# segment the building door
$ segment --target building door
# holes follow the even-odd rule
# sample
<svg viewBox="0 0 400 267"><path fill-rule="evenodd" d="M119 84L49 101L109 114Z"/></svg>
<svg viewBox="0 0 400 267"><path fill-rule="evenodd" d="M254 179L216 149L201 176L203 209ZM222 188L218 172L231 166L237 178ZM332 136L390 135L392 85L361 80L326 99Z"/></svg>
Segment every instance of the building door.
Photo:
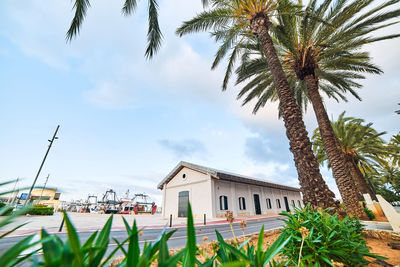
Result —
<svg viewBox="0 0 400 267"><path fill-rule="evenodd" d="M284 197L285 207L287 212L291 212L290 211L288 200L286 196Z"/></svg>
<svg viewBox="0 0 400 267"><path fill-rule="evenodd" d="M189 197L189 191L181 191L180 193L179 191L178 208L178 217L187 217L187 212Z"/></svg>
<svg viewBox="0 0 400 267"><path fill-rule="evenodd" d="M254 200L255 212L257 215L261 214L261 209L259 195L257 194L252 195L254 196Z"/></svg>

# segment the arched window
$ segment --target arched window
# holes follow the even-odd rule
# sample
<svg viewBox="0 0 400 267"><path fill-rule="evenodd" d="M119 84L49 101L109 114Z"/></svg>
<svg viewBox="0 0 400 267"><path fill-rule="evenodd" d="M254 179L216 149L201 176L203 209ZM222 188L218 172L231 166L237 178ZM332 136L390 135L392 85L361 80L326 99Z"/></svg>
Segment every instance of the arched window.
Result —
<svg viewBox="0 0 400 267"><path fill-rule="evenodd" d="M298 200L298 207L301 208L302 206L301 207L301 202L302 201Z"/></svg>
<svg viewBox="0 0 400 267"><path fill-rule="evenodd" d="M295 207L295 201L293 200L291 200L292 207Z"/></svg>
<svg viewBox="0 0 400 267"><path fill-rule="evenodd" d="M270 198L267 198L266 201L267 209L272 209L272 207Z"/></svg>
<svg viewBox="0 0 400 267"><path fill-rule="evenodd" d="M281 206L280 199L276 199L277 208L280 209L281 209Z"/></svg>
<svg viewBox="0 0 400 267"><path fill-rule="evenodd" d="M239 209L242 210L246 210L246 206L245 199L244 197L239 197Z"/></svg>
<svg viewBox="0 0 400 267"><path fill-rule="evenodd" d="M228 210L228 205L227 196L222 195L219 197L220 209L221 210Z"/></svg>

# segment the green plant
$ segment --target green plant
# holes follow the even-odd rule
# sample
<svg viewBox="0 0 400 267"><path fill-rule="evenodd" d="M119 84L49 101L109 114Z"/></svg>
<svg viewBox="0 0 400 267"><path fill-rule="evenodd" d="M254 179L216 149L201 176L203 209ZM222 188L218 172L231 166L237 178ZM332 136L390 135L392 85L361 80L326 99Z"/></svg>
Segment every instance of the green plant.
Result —
<svg viewBox="0 0 400 267"><path fill-rule="evenodd" d="M29 235L6 250L0 257L0 266L5 267L14 266L22 262L30 257L38 251L36 250L31 251L27 253L25 252L40 242L32 242L34 235ZM10 207L4 206L0 208L0 229L1 229L13 222L16 217L23 214L29 206L18 211L10 214ZM0 235L0 240L6 237L12 233L16 230L25 225L26 224L20 224L13 228ZM7 181L0 184L0 188L8 184L14 183L16 180ZM0 196L12 193L12 191L6 191L4 192L0 192Z"/></svg>
<svg viewBox="0 0 400 267"><path fill-rule="evenodd" d="M373 210L371 210L366 207L362 208L364 209L364 211L367 215L370 220L374 220L375 218L375 216L373 212L371 211Z"/></svg>
<svg viewBox="0 0 400 267"><path fill-rule="evenodd" d="M272 266L276 266L279 264L272 260L274 256L278 254L282 249L289 241L291 237L287 237L282 235L266 250L263 249L264 241L264 227L263 225L260 231L256 248L254 245L248 245L251 238L245 241L241 244L234 243L233 245L226 243L220 233L216 231L217 238L219 243L219 247L216 253L216 258L217 262L223 265L226 264L232 266L250 266L255 267L262 266L266 266L270 263Z"/></svg>
<svg viewBox="0 0 400 267"><path fill-rule="evenodd" d="M308 204L304 209L295 209L293 214L285 212L280 213L288 218L284 220L286 225L282 232L282 236L291 238L287 245L283 248L282 254L287 256L287 265L308 266L332 266L332 262L341 263L347 266L366 266L369 262L364 258L366 256L379 259L386 259L370 252L362 235L362 226L357 219L347 217L342 220L338 219L337 214L330 215L327 210L312 210ZM303 242L302 252L300 256L300 248Z"/></svg>
<svg viewBox="0 0 400 267"><path fill-rule="evenodd" d="M43 256L42 260L38 264L42 266L100 266L104 263L103 258L108 248L110 231L113 217L110 217L100 232L96 231L87 239L85 243L81 244L78 234L66 213L64 213L64 218L67 231L67 241L63 242L57 235L49 235L43 228L41 232L41 237Z"/></svg>
<svg viewBox="0 0 400 267"><path fill-rule="evenodd" d="M145 242L141 250L139 239L141 231L134 220L132 228L124 217L123 219L128 237L121 242L114 238L112 239L117 245L106 258L106 253L109 248L110 236L113 217L109 218L101 230L93 233L83 244L76 230L66 213L63 214L67 231L67 240L63 241L56 235L49 235L46 230L42 228L40 241L32 243L33 235L27 237L9 249L5 254L0 257L0 266L13 266L29 258L40 249L35 250L25 255L20 254L30 247L40 244L43 255L40 260L36 256L32 257L33 266L77 266L81 267L92 266L107 266L113 259L116 252L121 251L124 256L117 264L121 267L140 266L146 267L157 263L157 266L171 267L176 266L188 267L201 266L205 267L220 266L267 266L284 266L280 263L276 263L272 259L289 241L291 237L280 236L273 245L266 250L263 249L264 227L261 228L257 246L249 245L250 238L241 244L236 243L230 244L226 243L220 233L216 231L218 242L215 248L215 253L210 257L202 255L204 260L200 261L196 256L200 253L196 243L196 235L191 207L189 202L188 206L187 229L187 246L171 256L167 243L176 230L167 232L165 227L157 240L153 243Z"/></svg>
<svg viewBox="0 0 400 267"><path fill-rule="evenodd" d="M53 207L49 207L36 205L26 210L24 214L37 215L53 215L54 213L54 209Z"/></svg>

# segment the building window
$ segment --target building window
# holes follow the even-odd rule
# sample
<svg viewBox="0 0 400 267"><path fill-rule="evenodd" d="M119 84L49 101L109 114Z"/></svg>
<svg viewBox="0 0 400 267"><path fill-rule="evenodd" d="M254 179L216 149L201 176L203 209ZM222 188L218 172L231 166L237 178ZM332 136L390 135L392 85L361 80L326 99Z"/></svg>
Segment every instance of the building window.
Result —
<svg viewBox="0 0 400 267"><path fill-rule="evenodd" d="M185 172L182 176L183 179L186 179L186 175Z"/></svg>
<svg viewBox="0 0 400 267"><path fill-rule="evenodd" d="M222 195L219 197L220 209L221 210L228 210L228 205L227 196Z"/></svg>
<svg viewBox="0 0 400 267"><path fill-rule="evenodd" d="M281 209L281 206L280 199L276 199L276 204L278 209Z"/></svg>
<svg viewBox="0 0 400 267"><path fill-rule="evenodd" d="M270 198L267 198L266 201L267 209L271 209L272 207Z"/></svg>
<svg viewBox="0 0 400 267"><path fill-rule="evenodd" d="M291 200L292 207L295 207L295 201L293 200Z"/></svg>
<svg viewBox="0 0 400 267"><path fill-rule="evenodd" d="M302 206L301 207L301 202L302 201L298 200L298 207L301 208Z"/></svg>
<svg viewBox="0 0 400 267"><path fill-rule="evenodd" d="M239 209L242 210L246 210L246 206L245 199L244 197L239 197Z"/></svg>

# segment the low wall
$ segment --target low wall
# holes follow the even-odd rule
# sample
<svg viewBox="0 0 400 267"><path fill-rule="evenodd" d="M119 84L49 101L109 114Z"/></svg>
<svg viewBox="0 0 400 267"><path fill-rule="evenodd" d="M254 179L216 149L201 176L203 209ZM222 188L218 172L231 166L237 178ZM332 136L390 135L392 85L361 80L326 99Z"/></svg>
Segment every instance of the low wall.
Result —
<svg viewBox="0 0 400 267"><path fill-rule="evenodd" d="M377 195L377 198L382 209L384 213L390 224L395 232L400 232L400 213L398 213L392 205L384 199L381 195Z"/></svg>

